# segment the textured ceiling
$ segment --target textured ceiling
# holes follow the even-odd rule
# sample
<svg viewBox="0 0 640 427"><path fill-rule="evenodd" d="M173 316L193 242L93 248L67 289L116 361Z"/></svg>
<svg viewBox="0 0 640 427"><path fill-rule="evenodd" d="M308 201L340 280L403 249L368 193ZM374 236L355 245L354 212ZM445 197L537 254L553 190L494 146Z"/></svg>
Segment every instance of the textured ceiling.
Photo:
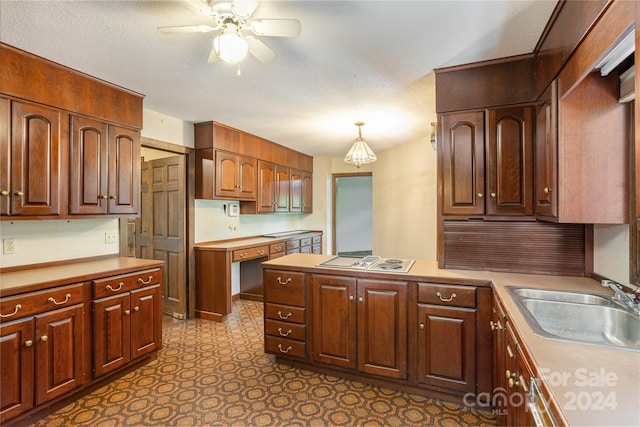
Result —
<svg viewBox="0 0 640 427"><path fill-rule="evenodd" d="M253 15L255 19L294 18L301 21L302 33L298 38L261 38L278 55L273 62L264 65L251 56L241 63L241 76L236 76L237 66L221 63L206 63L215 33L164 34L156 30L158 26L212 24L212 20L200 11L205 6L198 1L23 1L1 0L0 5L0 39L4 42L145 95L144 107L191 122L214 120L255 134L312 155L344 156L357 134L356 121L364 121L363 135L375 151L412 140L429 138L430 122L435 115L434 68L532 52L556 4L556 0L452 1L263 1Z"/></svg>

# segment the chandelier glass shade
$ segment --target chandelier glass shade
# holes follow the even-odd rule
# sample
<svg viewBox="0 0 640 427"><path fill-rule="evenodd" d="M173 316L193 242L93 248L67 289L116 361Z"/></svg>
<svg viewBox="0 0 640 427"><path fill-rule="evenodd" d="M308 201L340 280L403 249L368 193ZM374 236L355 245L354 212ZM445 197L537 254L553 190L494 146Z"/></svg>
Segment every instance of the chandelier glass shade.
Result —
<svg viewBox="0 0 640 427"><path fill-rule="evenodd" d="M375 162L378 158L362 137L361 126L363 126L365 122L356 122L355 125L358 126L358 138L355 139L354 143L348 152L344 159L345 163L355 165L358 169L363 165Z"/></svg>
<svg viewBox="0 0 640 427"><path fill-rule="evenodd" d="M225 62L232 64L240 62L247 56L248 50L248 44L244 37L239 32L236 26L229 23L214 40L213 43L215 51L218 57Z"/></svg>

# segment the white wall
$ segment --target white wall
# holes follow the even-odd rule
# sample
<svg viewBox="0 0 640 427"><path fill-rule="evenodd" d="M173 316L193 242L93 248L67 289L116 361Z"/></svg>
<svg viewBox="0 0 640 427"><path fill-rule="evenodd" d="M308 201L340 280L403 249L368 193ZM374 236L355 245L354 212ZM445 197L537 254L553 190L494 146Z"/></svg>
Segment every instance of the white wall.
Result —
<svg viewBox="0 0 640 427"><path fill-rule="evenodd" d="M352 177L341 177L337 179L336 188L336 253L360 251L372 251L373 220L372 181L372 176L356 176Z"/></svg>
<svg viewBox="0 0 640 427"><path fill-rule="evenodd" d="M629 284L630 271L629 264L629 242L630 234L628 225L625 224L621 225L594 225L594 271L603 276L622 284Z"/></svg>

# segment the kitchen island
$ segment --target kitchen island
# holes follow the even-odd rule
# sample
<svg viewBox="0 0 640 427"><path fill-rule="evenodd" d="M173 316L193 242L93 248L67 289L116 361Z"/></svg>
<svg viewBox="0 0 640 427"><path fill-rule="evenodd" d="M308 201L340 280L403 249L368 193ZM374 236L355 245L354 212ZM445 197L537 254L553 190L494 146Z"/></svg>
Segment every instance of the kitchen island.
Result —
<svg viewBox="0 0 640 427"><path fill-rule="evenodd" d="M490 399L505 391L496 388L496 379L504 376L503 372L492 372L501 349L494 350L495 332L491 304L499 303L508 319L507 329L517 341L507 350L517 352L539 385L541 394L549 403L551 413L558 425L640 425L640 411L637 404L640 393L640 352L546 339L535 334L508 291L508 286L589 292L611 293L596 281L588 278L462 270L439 269L436 262L417 260L407 273L373 272L343 268L318 266L333 256L297 254L263 262L265 294L265 351L276 355L278 362L387 387L460 402L483 409L495 409ZM528 392L527 373L523 372L513 383L524 398ZM524 400L509 411L529 414Z"/></svg>

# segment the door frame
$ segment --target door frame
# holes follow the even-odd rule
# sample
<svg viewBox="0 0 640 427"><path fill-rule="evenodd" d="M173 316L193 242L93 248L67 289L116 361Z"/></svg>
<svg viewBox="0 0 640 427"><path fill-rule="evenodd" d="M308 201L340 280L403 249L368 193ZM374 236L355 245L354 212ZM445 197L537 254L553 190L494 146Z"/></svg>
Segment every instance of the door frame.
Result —
<svg viewBox="0 0 640 427"><path fill-rule="evenodd" d="M186 166L187 172L185 193L186 213L185 217L186 237L186 265L188 273L187 276L187 318L195 318L195 264L194 247L195 225L195 152L193 148L141 136L141 146L180 155L186 156ZM129 233L128 222L128 218L119 218L119 237L120 245L119 250L120 256L124 257L128 256L128 239Z"/></svg>
<svg viewBox="0 0 640 427"><path fill-rule="evenodd" d="M331 229L332 249L331 254L336 255L337 253L336 230L336 204L337 179L340 178L350 177L367 176L372 176L372 172L357 172L355 173L338 173L332 174L332 214Z"/></svg>

